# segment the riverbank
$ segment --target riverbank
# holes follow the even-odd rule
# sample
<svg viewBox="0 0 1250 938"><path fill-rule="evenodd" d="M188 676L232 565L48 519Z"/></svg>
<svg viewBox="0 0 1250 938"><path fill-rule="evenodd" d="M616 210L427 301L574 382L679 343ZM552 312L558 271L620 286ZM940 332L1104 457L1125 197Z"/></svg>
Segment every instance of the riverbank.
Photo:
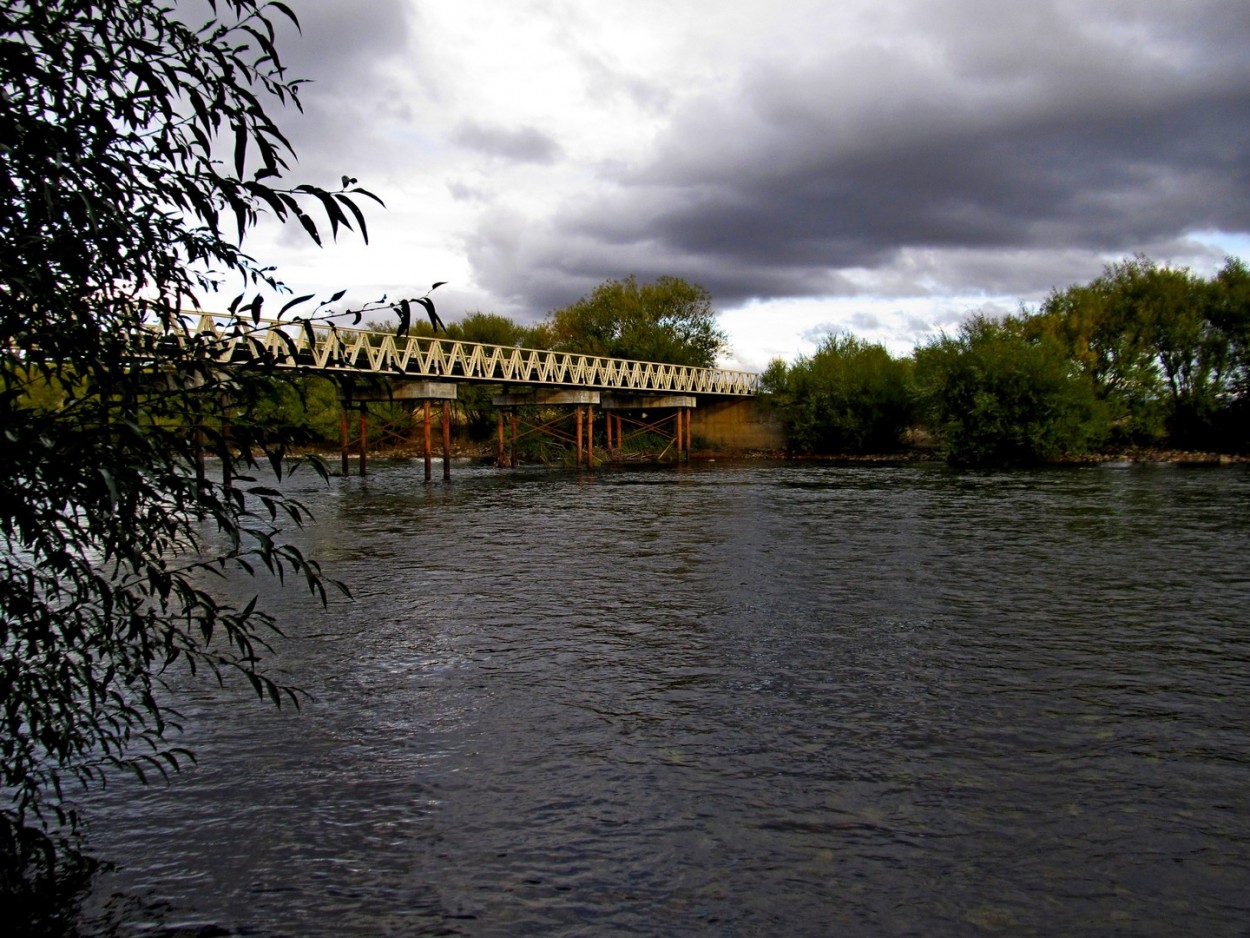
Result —
<svg viewBox="0 0 1250 938"><path fill-rule="evenodd" d="M1043 464L1058 465L1090 465L1114 463L1147 464L1225 465L1250 462L1250 454L1233 454L1140 447L1094 453L1058 457ZM764 458L855 462L860 463L896 463L941 462L944 458L935 449L914 449L894 453L874 454L857 454L801 455L780 453L766 454ZM695 454L697 459L703 454Z"/></svg>
<svg viewBox="0 0 1250 938"><path fill-rule="evenodd" d="M1231 454L1211 452L1145 448L1130 448L1130 449L1058 458L1053 462L1063 464L1142 463L1203 465L1218 465L1250 462L1250 454Z"/></svg>
<svg viewBox="0 0 1250 938"><path fill-rule="evenodd" d="M910 447L893 452L873 453L802 453L784 450L699 448L691 451L691 459L697 461L718 461L722 460L755 461L840 462L863 464L887 464L940 462L944 459L936 446L925 444ZM1130 447L1085 454L1058 457L1047 462L1053 465L1069 465L1121 463L1136 464L1224 465L1250 463L1250 455L1147 447ZM497 444L493 441L478 442L460 440L452 442L451 453L453 459L493 464L497 457ZM422 447L411 442L375 447L368 452L369 459L418 460L425 456ZM617 458L612 462L639 463L659 461L661 452L638 451ZM305 451L301 455L316 455L329 462L339 459L341 453L313 447ZM432 458L442 460L441 450L436 449Z"/></svg>

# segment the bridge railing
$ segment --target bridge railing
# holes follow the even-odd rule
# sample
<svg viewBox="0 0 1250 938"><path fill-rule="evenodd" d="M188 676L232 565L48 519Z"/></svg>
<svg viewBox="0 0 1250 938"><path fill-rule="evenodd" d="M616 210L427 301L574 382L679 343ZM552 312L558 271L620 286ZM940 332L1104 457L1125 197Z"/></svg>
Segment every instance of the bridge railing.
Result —
<svg viewBox="0 0 1250 938"><path fill-rule="evenodd" d="M446 338L410 335L401 337L389 332L264 320L257 323L203 313L194 331L215 361L224 365L263 360L275 366L331 374L357 374L416 379L439 379L498 384L541 385L620 391L746 396L759 392L759 374L723 369L711 369L461 341Z"/></svg>

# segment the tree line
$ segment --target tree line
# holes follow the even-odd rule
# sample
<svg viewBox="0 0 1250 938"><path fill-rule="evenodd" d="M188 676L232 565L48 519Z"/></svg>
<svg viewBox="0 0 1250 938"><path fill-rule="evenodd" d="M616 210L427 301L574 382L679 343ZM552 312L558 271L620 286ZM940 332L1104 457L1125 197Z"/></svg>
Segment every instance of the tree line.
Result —
<svg viewBox="0 0 1250 938"><path fill-rule="evenodd" d="M895 357L882 345L846 335L829 335L814 354L790 362L772 361L762 378L763 397L784 427L789 451L825 455L898 452L925 437L952 463L967 465L1024 465L1112 450L1153 447L1240 453L1250 448L1250 272L1243 261L1231 258L1209 279L1138 256L1110 265L1093 281L1054 290L1038 307L1001 318L973 315L953 335L943 334L916 348L910 356ZM448 338L709 367L727 347L706 290L679 278L663 277L649 284L630 277L606 281L575 303L553 311L537 325L525 326L497 314L477 312L447 326ZM328 379L306 378L302 399L286 384L274 392L286 396L252 414L253 420L282 424L308 443L338 441L339 411ZM465 386L457 409L470 435L484 439L493 429L488 390ZM411 416L403 407L380 407L381 424L402 433Z"/></svg>
<svg viewBox="0 0 1250 938"><path fill-rule="evenodd" d="M1054 290L1037 308L1001 318L973 315L953 335L943 334L916 348L910 356L895 357L882 345L846 335L828 335L814 354L790 362L772 361L762 378L763 398L784 427L789 451L805 454L890 454L927 439L952 463L967 465L1024 465L1112 450L1155 448L1240 452L1250 448L1250 274L1244 262L1232 258L1210 279L1139 256L1111 265L1091 282ZM706 289L673 276L642 284L633 276L605 281L581 299L528 326L494 313L474 312L444 329L448 339L710 367L728 347ZM334 384L327 378L309 377L279 383L245 415L256 433L276 433L309 445L338 445L341 413ZM485 439L495 431L490 389L466 385L461 388L455 412L469 438ZM374 405L373 443L411 431L414 416L404 405ZM434 336L424 322L412 331Z"/></svg>
<svg viewBox="0 0 1250 938"><path fill-rule="evenodd" d="M917 429L927 431L950 462L967 465L1023 465L1110 450L1161 447L1233 453L1250 449L1250 272L1243 261L1231 258L1209 279L1138 256L1109 266L1091 282L1053 291L1038 307L1000 319L975 314L953 335L944 334L916 348L911 356L896 359L882 346L843 335L829 336L815 353L789 364L774 360L762 383L795 451L820 454L886 452L901 449Z"/></svg>

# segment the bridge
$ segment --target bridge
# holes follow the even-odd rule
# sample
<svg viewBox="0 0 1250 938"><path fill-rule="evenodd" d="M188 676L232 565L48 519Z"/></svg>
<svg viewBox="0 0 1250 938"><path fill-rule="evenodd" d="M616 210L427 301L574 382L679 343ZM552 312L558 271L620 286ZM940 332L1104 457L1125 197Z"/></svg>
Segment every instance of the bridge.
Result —
<svg viewBox="0 0 1250 938"><path fill-rule="evenodd" d="M411 401L421 411L427 480L432 475L431 405L441 408L444 478L450 478L450 402L456 400L458 383L494 385L502 392L491 401L498 410L498 463L517 465L517 442L531 434L545 435L575 446L577 465L594 465L594 407L603 409L607 453L619 452L628 438L644 433L658 434L678 458L688 458L692 439L692 413L700 400L748 399L759 393L759 375L741 371L695 367L463 341L447 338L276 320L244 320L201 312L193 331L214 360L225 366L262 361L271 366L336 378L342 404L342 468L347 475L352 442L358 444L360 473L366 473L367 404L376 401ZM529 405L574 410L540 422L523 420ZM360 409L359 434L352 441L347 414L354 408ZM571 414L575 427L570 431L563 425Z"/></svg>

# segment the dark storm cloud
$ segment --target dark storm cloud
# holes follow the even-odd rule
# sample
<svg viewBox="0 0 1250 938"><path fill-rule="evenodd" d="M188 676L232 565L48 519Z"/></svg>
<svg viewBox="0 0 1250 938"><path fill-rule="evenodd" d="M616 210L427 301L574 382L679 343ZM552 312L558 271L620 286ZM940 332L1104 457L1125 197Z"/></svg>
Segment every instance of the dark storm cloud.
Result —
<svg viewBox="0 0 1250 938"><path fill-rule="evenodd" d="M495 212L484 216L477 233L466 241L466 250L481 281L509 303L509 312L523 317L562 307L585 295L605 279L635 275L645 282L664 275L679 276L706 287L723 307L727 299L754 296L819 295L853 293L855 288L838 271L763 258L744 258L734 264L715 254L690 252L681 244L659 248L645 237L617 242L614 238L574 235L561 223L543 223L513 213Z"/></svg>
<svg viewBox="0 0 1250 938"><path fill-rule="evenodd" d="M488 156L514 162L544 164L551 164L561 155L561 149L554 139L533 127L510 128L473 122L467 122L459 126L453 134L453 140L460 145Z"/></svg>
<svg viewBox="0 0 1250 938"><path fill-rule="evenodd" d="M365 167L386 166L387 148L376 135L379 128L415 122L403 95L396 93L395 72L409 54L417 16L408 0L370 0L366 3L345 3L340 0L285 0L299 18L300 32L284 27L278 41L289 75L309 82L301 91L302 114L287 114L281 123L300 156L307 177L323 171L329 180L343 173L363 174Z"/></svg>
<svg viewBox="0 0 1250 938"><path fill-rule="evenodd" d="M611 180L597 198L560 209L524 252L530 282L590 283L627 273L676 273L703 282L724 305L762 297L855 291L839 272L858 268L878 272L914 293L974 275L987 287L1030 293L1055 262L1171 244L1193 230L1250 231L1250 18L1227 2L1179 6L1122 2L1064 17L1058 6L971 2L900 6L920 19L899 42L877 40L820 60L780 61L748 72L734 94L688 103L646 162ZM518 277L514 256L474 257L486 279ZM952 266L905 284L907 268L928 251Z"/></svg>
<svg viewBox="0 0 1250 938"><path fill-rule="evenodd" d="M1044 118L986 128L964 127L958 135L936 133L869 154L842 153L833 148L813 166L779 166L763 175L746 170L718 182L680 185L665 180L662 191L640 179L631 195L660 191L650 213L634 223L662 244L739 260L744 258L839 267L878 264L899 247L1039 247L1064 244L1100 250L1198 228L1243 230L1250 225L1245 191L1250 112L1246 97L1183 101L1172 111L1059 121ZM582 223L586 233L620 239L622 232L604 232L593 219ZM755 159L767 164L769 155L761 150Z"/></svg>
<svg viewBox="0 0 1250 938"><path fill-rule="evenodd" d="M284 60L295 75L315 80L352 85L354 80L367 77L373 64L405 51L409 43L410 5L403 0L371 0L367 3L344 3L340 0L285 0L300 21L300 38L282 44Z"/></svg>

